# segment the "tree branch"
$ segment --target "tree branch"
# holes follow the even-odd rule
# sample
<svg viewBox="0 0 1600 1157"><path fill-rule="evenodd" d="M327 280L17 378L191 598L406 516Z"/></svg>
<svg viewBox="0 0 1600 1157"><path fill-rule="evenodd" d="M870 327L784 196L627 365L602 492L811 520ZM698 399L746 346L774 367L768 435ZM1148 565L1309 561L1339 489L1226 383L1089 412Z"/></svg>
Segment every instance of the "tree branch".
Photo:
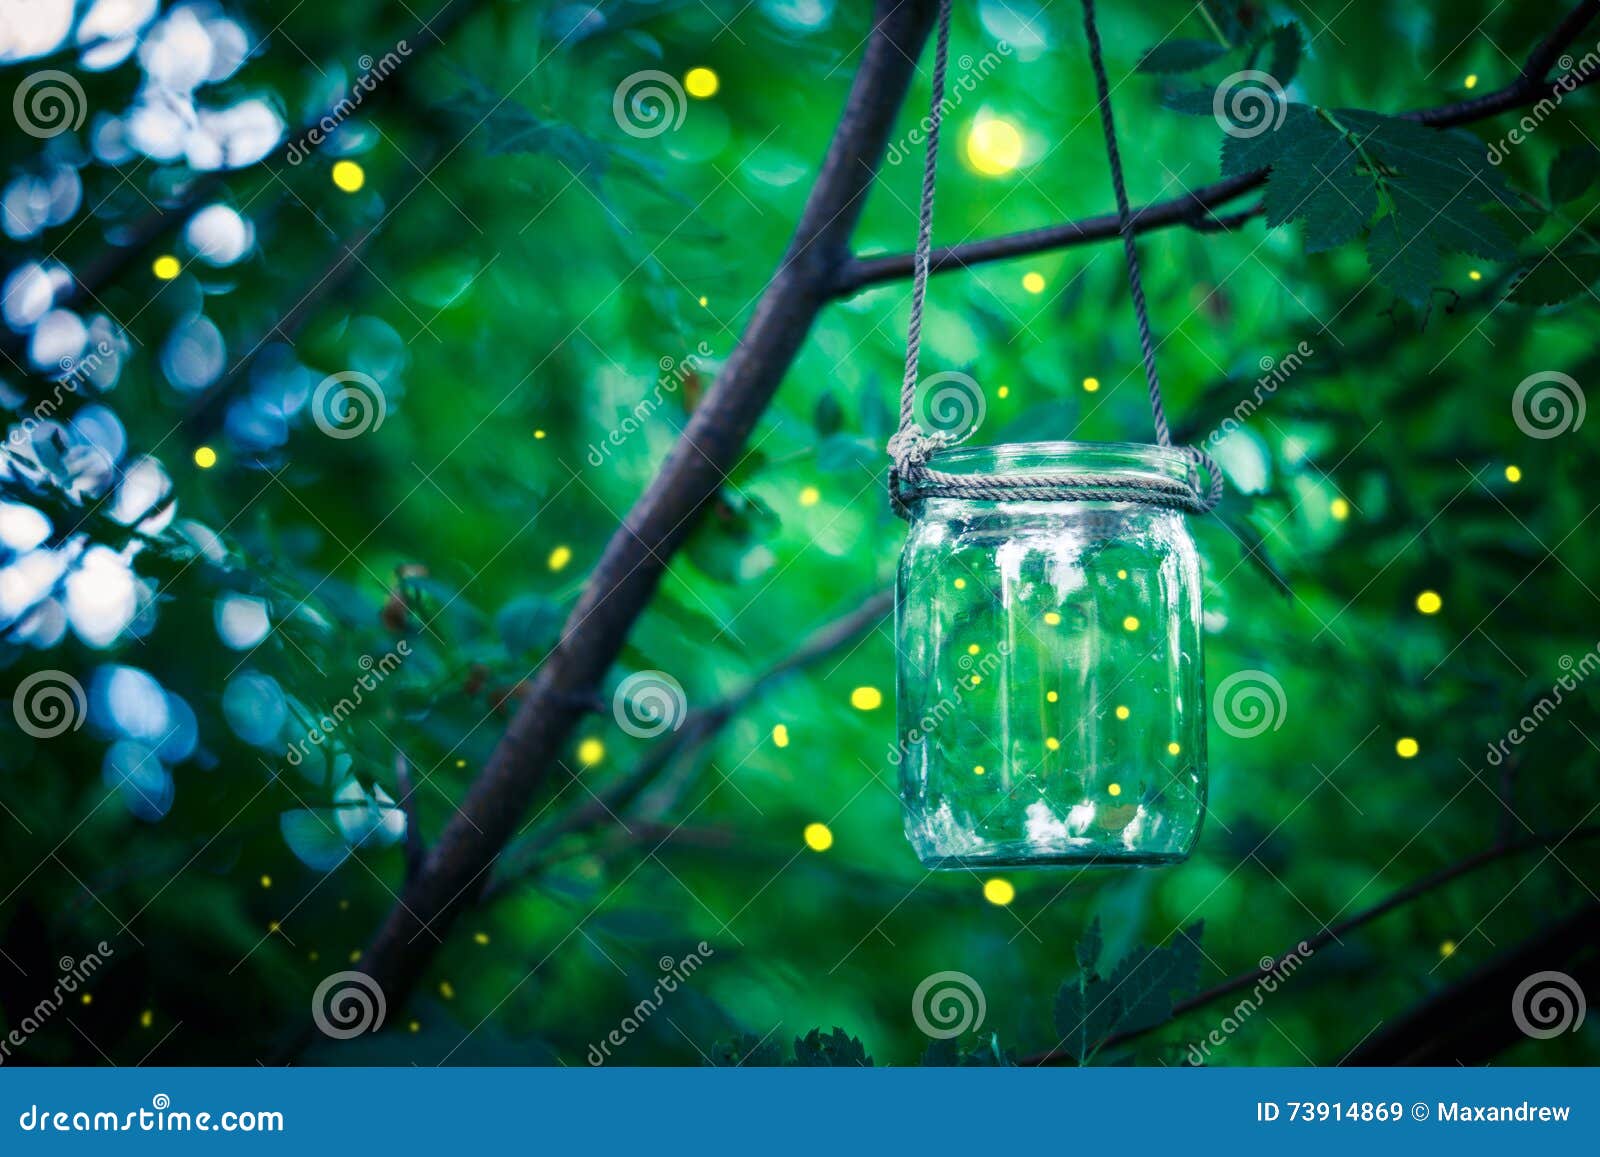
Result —
<svg viewBox="0 0 1600 1157"><path fill-rule="evenodd" d="M1340 922L1301 940L1272 960L1267 967L1258 967L1238 974L1173 1006L1173 1019L1249 988L1273 973L1292 957L1305 957L1331 943L1342 940L1343 936L1461 877L1497 861L1537 848L1552 848L1568 842L1584 842L1600 837L1600 825L1576 829L1563 835L1536 836L1514 843L1487 849L1439 870L1393 893L1378 903ZM1171 1020L1147 1028L1112 1034L1101 1046L1102 1050L1124 1044L1167 1026ZM1067 1052L1052 1050L1021 1059L1019 1065L1045 1065L1069 1063L1073 1059Z"/></svg>
<svg viewBox="0 0 1600 1157"><path fill-rule="evenodd" d="M1545 79L1563 51L1600 11L1600 0L1582 0L1530 54L1516 80L1507 86L1474 99L1398 114L1403 118L1441 129L1459 126L1532 104L1563 90L1559 84ZM1119 231L1116 214L1106 214L933 250L930 271L936 273L1116 238ZM1238 228L1263 211L1261 204L1227 217L1218 217L1214 211L1263 185L1269 170L1263 169L1206 184L1176 197L1143 205L1132 214L1136 234L1180 224L1206 233ZM913 267L912 253L852 259L843 266L832 291L836 297L847 297L864 288L909 277ZM1576 88L1600 78L1600 71L1573 78Z"/></svg>
<svg viewBox="0 0 1600 1157"><path fill-rule="evenodd" d="M878 0L863 59L822 167L787 252L764 292L739 342L653 481L612 536L550 654L532 681L501 741L362 958L361 967L398 1003L412 987L440 939L479 889L534 797L544 787L578 716L573 700L592 696L619 653L633 622L650 601L669 560L690 533L704 505L720 488L819 313L828 301L935 13L934 0Z"/></svg>

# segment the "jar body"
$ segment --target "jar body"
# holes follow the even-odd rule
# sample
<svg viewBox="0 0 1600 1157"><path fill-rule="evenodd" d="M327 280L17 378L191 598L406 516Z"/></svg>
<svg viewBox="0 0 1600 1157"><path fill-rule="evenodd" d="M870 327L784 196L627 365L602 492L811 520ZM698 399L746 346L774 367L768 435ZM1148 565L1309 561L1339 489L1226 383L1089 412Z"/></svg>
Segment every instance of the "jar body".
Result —
<svg viewBox="0 0 1600 1157"><path fill-rule="evenodd" d="M927 496L916 503L898 574L897 601L899 765L906 834L926 867L1157 865L1185 859L1198 839L1205 811L1206 759L1199 562L1183 512L1134 502L1000 501ZM929 466L949 473L1060 470L1171 477L1191 469L1179 452L1147 446L1048 443L941 454Z"/></svg>

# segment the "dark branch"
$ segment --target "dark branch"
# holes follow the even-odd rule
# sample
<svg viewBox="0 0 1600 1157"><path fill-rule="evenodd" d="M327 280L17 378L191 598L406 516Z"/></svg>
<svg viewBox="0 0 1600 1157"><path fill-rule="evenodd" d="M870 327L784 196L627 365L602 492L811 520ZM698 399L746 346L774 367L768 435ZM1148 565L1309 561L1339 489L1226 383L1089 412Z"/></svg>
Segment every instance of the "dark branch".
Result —
<svg viewBox="0 0 1600 1157"><path fill-rule="evenodd" d="M1517 79L1505 87L1470 100L1399 114L1404 118L1442 129L1485 119L1566 91L1562 84L1545 79L1559 57L1600 10L1600 0L1582 0L1529 56ZM931 272L938 273L1041 252L1061 249L1118 237L1116 214L1107 214L933 250ZM1264 169L1206 184L1177 197L1144 205L1134 211L1133 224L1137 234L1180 224L1207 233L1237 228L1262 212L1261 205L1221 218L1214 211L1264 184L1268 171ZM841 270L833 292L844 298L866 287L910 277L914 258L909 253L869 258L852 258ZM1573 88L1591 83L1600 72L1571 77Z"/></svg>
<svg viewBox="0 0 1600 1157"><path fill-rule="evenodd" d="M879 0L865 52L835 134L790 246L734 350L653 481L613 534L554 647L529 687L499 745L432 847L420 875L408 885L361 961L394 1003L403 1000L456 916L472 902L535 796L545 787L578 717L572 697L593 695L617 657L636 618L649 603L669 561L697 522L697 516L737 463L750 433L768 404L831 292L933 19L934 0Z"/></svg>

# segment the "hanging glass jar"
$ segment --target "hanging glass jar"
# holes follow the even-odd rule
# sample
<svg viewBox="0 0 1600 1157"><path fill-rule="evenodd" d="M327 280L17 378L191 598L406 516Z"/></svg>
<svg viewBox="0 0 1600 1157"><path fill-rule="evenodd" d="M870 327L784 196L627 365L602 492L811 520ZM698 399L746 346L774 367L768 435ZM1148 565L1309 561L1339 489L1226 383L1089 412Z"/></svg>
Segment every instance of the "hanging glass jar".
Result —
<svg viewBox="0 0 1600 1157"><path fill-rule="evenodd" d="M1169 446L1058 442L947 450L934 454L904 488L911 525L899 568L897 592L899 763L907 835L925 866L1159 865L1185 859L1198 838L1205 809L1206 760L1199 563L1183 510L1149 501L1149 492L1199 490L1191 452ZM1102 499L1063 501L952 496L950 479L1044 486L1092 477L1105 483ZM1145 500L1118 500L1121 486L1138 489Z"/></svg>

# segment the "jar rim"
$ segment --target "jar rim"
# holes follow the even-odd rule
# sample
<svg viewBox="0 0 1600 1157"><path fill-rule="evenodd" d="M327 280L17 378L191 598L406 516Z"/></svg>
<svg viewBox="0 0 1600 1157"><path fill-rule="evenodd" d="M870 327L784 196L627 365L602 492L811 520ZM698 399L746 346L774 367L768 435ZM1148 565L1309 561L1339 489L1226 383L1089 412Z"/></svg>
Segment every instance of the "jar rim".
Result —
<svg viewBox="0 0 1600 1157"><path fill-rule="evenodd" d="M957 475L1028 473L1072 475L1088 472L1136 477L1157 477L1195 483L1196 473L1193 460L1185 448L1152 443L1065 441L1040 441L981 446L961 446L943 449L931 456L927 464L930 470Z"/></svg>

